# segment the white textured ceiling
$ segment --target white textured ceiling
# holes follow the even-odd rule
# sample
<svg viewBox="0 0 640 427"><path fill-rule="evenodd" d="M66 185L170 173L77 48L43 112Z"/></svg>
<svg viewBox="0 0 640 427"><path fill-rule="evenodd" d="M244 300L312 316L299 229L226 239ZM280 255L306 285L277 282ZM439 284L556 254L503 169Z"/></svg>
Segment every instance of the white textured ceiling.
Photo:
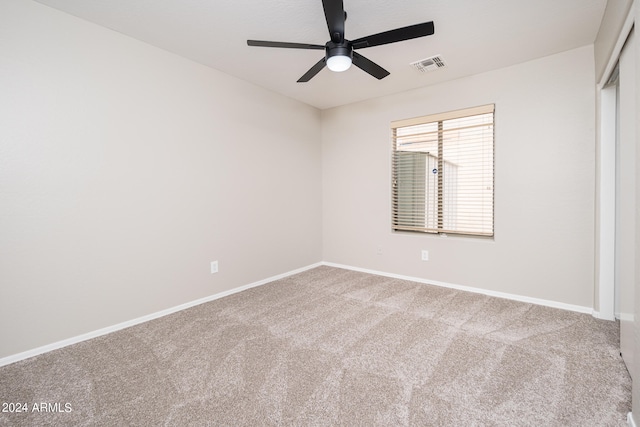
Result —
<svg viewBox="0 0 640 427"><path fill-rule="evenodd" d="M334 73L325 68L308 83L296 83L297 79L323 56L323 51L250 47L245 44L247 39L299 42L323 45L329 38L321 0L35 0L41 3L95 23L322 109L386 95L511 65L590 44L595 40L606 4L604 0L343 0L348 15L345 38L352 39L421 22L434 21L436 32L432 36L357 51L389 71L391 75L379 81L356 67L342 73ZM438 54L446 61L448 67L429 73L421 73L410 67L410 63Z"/></svg>

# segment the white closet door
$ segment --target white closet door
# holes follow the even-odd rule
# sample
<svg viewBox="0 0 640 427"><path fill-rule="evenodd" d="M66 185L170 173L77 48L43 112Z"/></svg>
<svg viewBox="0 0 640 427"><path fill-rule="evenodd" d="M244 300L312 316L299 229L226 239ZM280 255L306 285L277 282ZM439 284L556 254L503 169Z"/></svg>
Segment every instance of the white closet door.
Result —
<svg viewBox="0 0 640 427"><path fill-rule="evenodd" d="M630 372L633 372L634 348L634 335L633 331L634 309L634 287L636 274L635 258L636 254L635 241L636 229L640 224L636 224L636 168L636 144L635 132L636 102L635 97L636 73L634 38L632 31L621 53L619 61L618 110L618 131L616 161L616 230L615 279L619 297L620 321L620 345L623 358Z"/></svg>

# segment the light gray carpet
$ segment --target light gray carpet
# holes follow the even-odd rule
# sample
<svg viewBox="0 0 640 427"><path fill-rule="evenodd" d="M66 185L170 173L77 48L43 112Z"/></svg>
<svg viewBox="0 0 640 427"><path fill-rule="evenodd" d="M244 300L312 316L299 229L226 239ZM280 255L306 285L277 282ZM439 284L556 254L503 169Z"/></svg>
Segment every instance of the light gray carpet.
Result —
<svg viewBox="0 0 640 427"><path fill-rule="evenodd" d="M625 426L626 413L631 409L631 381L619 355L618 325L586 315L329 267L322 267L196 307L166 317L0 368L0 402L28 402L29 412L16 414L0 413L0 426L96 425L101 426L277 426ZM37 413L30 407L37 402L71 404L71 412Z"/></svg>

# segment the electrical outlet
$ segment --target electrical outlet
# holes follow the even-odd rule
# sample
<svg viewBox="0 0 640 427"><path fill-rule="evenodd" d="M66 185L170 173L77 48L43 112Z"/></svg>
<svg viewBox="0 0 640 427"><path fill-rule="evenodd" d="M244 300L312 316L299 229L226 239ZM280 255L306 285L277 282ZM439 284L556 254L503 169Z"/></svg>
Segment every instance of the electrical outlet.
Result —
<svg viewBox="0 0 640 427"><path fill-rule="evenodd" d="M423 261L428 261L429 259L429 254L427 250L422 250L421 255L422 262Z"/></svg>
<svg viewBox="0 0 640 427"><path fill-rule="evenodd" d="M217 273L218 271L218 261L212 261L211 264L211 274Z"/></svg>

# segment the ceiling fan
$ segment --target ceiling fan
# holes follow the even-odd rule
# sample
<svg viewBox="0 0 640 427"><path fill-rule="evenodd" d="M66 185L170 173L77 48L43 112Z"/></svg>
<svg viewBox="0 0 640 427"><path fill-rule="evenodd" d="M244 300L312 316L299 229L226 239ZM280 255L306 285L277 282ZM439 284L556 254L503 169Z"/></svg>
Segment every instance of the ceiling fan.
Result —
<svg viewBox="0 0 640 427"><path fill-rule="evenodd" d="M345 39L345 22L347 15L344 9L342 0L322 0L324 12L330 35L330 40L325 45L255 40L247 40L248 46L303 49L325 50L325 56L306 72L297 82L307 82L323 69L325 65L331 70L337 72L345 71L353 64L374 77L381 79L389 75L388 71L356 52L354 50L413 39L434 34L434 25L432 21L400 28L352 40Z"/></svg>

